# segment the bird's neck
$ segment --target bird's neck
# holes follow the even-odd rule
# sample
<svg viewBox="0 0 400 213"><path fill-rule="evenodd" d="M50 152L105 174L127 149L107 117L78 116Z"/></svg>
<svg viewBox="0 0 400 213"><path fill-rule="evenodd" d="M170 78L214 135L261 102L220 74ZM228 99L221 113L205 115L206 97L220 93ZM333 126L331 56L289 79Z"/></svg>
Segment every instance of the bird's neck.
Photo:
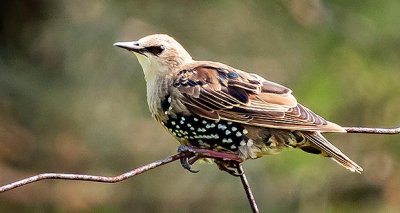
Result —
<svg viewBox="0 0 400 213"><path fill-rule="evenodd" d="M178 72L182 66L193 61L190 56L187 58L182 58L182 61L178 61L174 64L170 64L170 66L160 66L159 63L152 63L145 57L138 57L140 63L143 69L145 77L147 90L147 100L150 110L153 115L159 113L161 104L160 100L163 99L169 94L169 89L171 85L172 87L174 73Z"/></svg>
<svg viewBox="0 0 400 213"><path fill-rule="evenodd" d="M172 78L170 78L168 74L164 73L161 73L161 74L154 76L149 80L146 78L147 100L150 112L154 115L160 113L161 107L161 100L163 100L169 93L169 89L173 82L172 83Z"/></svg>

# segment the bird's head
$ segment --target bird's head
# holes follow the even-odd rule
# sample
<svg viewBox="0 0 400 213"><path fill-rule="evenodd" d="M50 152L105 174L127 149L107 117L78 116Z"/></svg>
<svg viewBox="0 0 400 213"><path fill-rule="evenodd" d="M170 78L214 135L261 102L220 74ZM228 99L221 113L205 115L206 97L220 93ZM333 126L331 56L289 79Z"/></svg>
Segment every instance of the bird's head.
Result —
<svg viewBox="0 0 400 213"><path fill-rule="evenodd" d="M159 73L170 72L177 69L181 66L192 61L192 59L188 52L173 38L167 35L163 34L154 34L142 38L137 41L125 42L118 42L113 45L119 47L120 47L134 53L142 67L147 81L153 80Z"/></svg>

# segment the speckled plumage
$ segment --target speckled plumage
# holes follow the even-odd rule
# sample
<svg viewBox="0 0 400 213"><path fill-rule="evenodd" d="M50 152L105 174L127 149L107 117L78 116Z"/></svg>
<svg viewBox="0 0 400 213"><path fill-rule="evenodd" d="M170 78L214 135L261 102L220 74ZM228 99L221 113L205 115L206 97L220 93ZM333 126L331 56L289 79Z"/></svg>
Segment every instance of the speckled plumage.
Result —
<svg viewBox="0 0 400 213"><path fill-rule="evenodd" d="M351 171L361 172L362 168L355 163L325 139L320 133L327 132L346 132L343 128L322 118L297 102L290 89L265 79L255 74L244 72L221 63L206 61L194 61L181 45L172 38L166 35L152 35L143 38L136 42L117 43L116 45L134 52L138 58L144 70L147 86L148 105L152 114L181 144L224 152L237 153L243 160L259 158L267 154L276 153L286 147L300 148L304 151L329 157Z"/></svg>

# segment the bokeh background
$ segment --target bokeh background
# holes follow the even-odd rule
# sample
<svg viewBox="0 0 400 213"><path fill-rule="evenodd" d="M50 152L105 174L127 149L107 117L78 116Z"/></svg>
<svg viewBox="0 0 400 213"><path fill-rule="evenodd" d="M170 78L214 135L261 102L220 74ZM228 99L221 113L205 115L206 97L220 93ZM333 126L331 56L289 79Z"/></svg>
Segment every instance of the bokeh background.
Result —
<svg viewBox="0 0 400 213"><path fill-rule="evenodd" d="M152 33L167 33L182 43L195 59L221 61L243 70L253 72L292 88L299 101L327 119L346 126L371 126L388 127L400 125L400 0L365 1L278 0L272 1L116 1L94 0L78 1L20 0L16 1L1 1L0 13L0 185L41 172L61 172L106 175L115 175L176 152L177 144L151 117L147 107L143 73L136 59L125 51L112 46L113 42L135 40ZM349 172L327 159L294 150L244 163L245 168L262 212L400 212L400 136L347 135L329 134L328 138L365 169L362 175ZM0 194L0 212L250 212L249 206L239 180L220 171L213 165L195 165L200 173L192 174L182 169L177 162L117 184L109 184L63 181L44 181Z"/></svg>

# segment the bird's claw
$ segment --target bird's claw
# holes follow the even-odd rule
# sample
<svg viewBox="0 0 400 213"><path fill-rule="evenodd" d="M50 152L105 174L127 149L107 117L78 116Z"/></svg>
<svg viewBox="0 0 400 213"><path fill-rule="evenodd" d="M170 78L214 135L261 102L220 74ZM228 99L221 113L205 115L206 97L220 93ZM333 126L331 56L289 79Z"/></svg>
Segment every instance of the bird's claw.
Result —
<svg viewBox="0 0 400 213"><path fill-rule="evenodd" d="M192 173L197 173L200 171L198 170L194 170L192 169L192 165L189 161L189 157L183 157L185 158L181 158L180 161L181 164L183 168L187 170Z"/></svg>
<svg viewBox="0 0 400 213"><path fill-rule="evenodd" d="M200 171L198 170L194 170L192 169L192 165L198 158L197 154L194 150L189 147L184 145L180 145L178 148L178 152L181 153L185 153L189 154L180 159L181 166L185 169L192 173L197 173Z"/></svg>

